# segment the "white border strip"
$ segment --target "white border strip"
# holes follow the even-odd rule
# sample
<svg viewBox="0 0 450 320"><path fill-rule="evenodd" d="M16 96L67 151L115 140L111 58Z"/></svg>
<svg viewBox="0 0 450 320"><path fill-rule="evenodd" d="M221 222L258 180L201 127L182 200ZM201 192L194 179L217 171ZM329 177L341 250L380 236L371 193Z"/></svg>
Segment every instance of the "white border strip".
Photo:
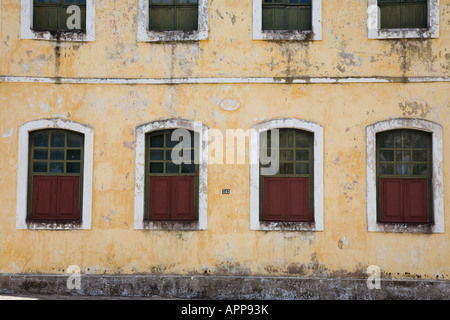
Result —
<svg viewBox="0 0 450 320"><path fill-rule="evenodd" d="M188 32L184 31L151 31L148 29L149 23L149 0L138 0L137 29L137 41L142 42L176 41L199 41L208 39L208 17L209 13L208 8L208 0L198 0L198 26L197 30Z"/></svg>
<svg viewBox="0 0 450 320"><path fill-rule="evenodd" d="M308 231L323 231L324 227L323 222L323 135L323 128L318 124L297 119L288 118L286 119L275 119L253 126L251 131L250 150L250 230L281 230L272 224L268 226L260 222L260 213L259 206L260 200L259 183L260 179L259 172L259 139L260 133L271 129L284 128L293 128L308 131L314 134L314 216L314 225L313 229Z"/></svg>
<svg viewBox="0 0 450 320"><path fill-rule="evenodd" d="M95 0L86 0L86 33L65 32L61 33L59 39L54 35L47 31L35 31L32 29L33 23L33 0L21 0L21 39L50 40L54 41L58 40L65 41L95 41Z"/></svg>
<svg viewBox="0 0 450 320"><path fill-rule="evenodd" d="M304 40L322 40L322 0L312 0L312 31L301 31L293 30L295 31L277 30L262 30L262 0L253 0L253 40L287 40L285 41L295 40L299 41Z"/></svg>
<svg viewBox="0 0 450 320"><path fill-rule="evenodd" d="M91 228L92 208L92 191L93 169L93 145L94 133L91 127L78 123L66 120L58 119L53 119L49 120L38 120L29 122L22 125L19 129L18 171L17 192L17 196L16 229L40 229L51 230L74 229L84 229L86 230ZM38 223L31 223L29 226L26 221L27 217L27 202L28 180L29 146L29 132L37 130L50 128L65 129L79 132L84 134L84 156L83 185L82 222L81 227L77 227L67 228L59 224L56 227L48 226Z"/></svg>
<svg viewBox="0 0 450 320"><path fill-rule="evenodd" d="M426 120L416 119L404 119L393 119L384 121L368 126L366 130L367 150L366 158L367 184L367 220L369 232L389 232L384 223L377 223L377 201L376 178L376 134L380 132L397 129L412 129L424 131L432 133L432 186L434 223L431 229L433 233L444 233L444 205L443 182L443 154L442 127L438 124ZM422 232L412 230L407 232Z"/></svg>
<svg viewBox="0 0 450 320"><path fill-rule="evenodd" d="M182 119L175 119L173 120L166 120L156 121L140 126L136 128L136 143L135 178L135 191L134 214L134 229L140 230L149 229L157 230L161 228L156 225L149 227L145 227L144 223L145 179L145 151L146 153L145 138L146 134L150 132L160 130L181 128L193 131L199 133L199 152L200 156L199 171L199 214L197 230L207 230L207 192L208 170L208 128L199 122Z"/></svg>
<svg viewBox="0 0 450 320"><path fill-rule="evenodd" d="M439 0L428 0L428 22L429 24L427 29L406 28L404 29L379 29L380 11L376 0L368 0L368 7L367 11L368 15L367 23L368 31L368 39L390 39L413 38L439 38Z"/></svg>
<svg viewBox="0 0 450 320"><path fill-rule="evenodd" d="M343 78L321 77L315 77L311 78L307 77L280 78L274 77L242 77L222 78L218 77L206 78L202 77L196 78L102 78L44 77L5 76L0 76L0 83L39 83L62 84L106 84L129 85L160 85L183 84L326 84L385 83L418 83L441 82L450 82L450 76L424 77L353 77Z"/></svg>

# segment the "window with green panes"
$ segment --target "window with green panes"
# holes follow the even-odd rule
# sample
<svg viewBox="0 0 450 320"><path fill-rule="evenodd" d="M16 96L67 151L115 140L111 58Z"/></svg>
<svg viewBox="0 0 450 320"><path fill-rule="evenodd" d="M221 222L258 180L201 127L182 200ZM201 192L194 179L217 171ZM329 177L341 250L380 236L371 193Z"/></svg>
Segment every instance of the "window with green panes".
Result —
<svg viewBox="0 0 450 320"><path fill-rule="evenodd" d="M172 31L176 30L185 31L192 31L198 29L198 0L149 0L149 30L156 31Z"/></svg>
<svg viewBox="0 0 450 320"><path fill-rule="evenodd" d="M262 5L262 30L312 30L312 7L311 0L263 0Z"/></svg>
<svg viewBox="0 0 450 320"><path fill-rule="evenodd" d="M82 31L86 30L86 0L33 0L33 29L40 31ZM68 12L68 8L73 5L79 6L80 12L80 29L70 28L70 24L68 24L68 20L74 13L71 11Z"/></svg>
<svg viewBox="0 0 450 320"><path fill-rule="evenodd" d="M383 29L410 28L428 28L428 0L378 0L378 5L380 9L380 28Z"/></svg>
<svg viewBox="0 0 450 320"><path fill-rule="evenodd" d="M273 136L271 131L267 131L267 154L270 158L273 152L279 152L279 169L277 173L273 175L264 175L260 174L260 197L261 219L268 221L300 221L309 222L314 220L313 213L313 163L314 159L313 150L314 137L313 133L301 130L283 128L279 130L279 146L278 150L272 146L272 142ZM261 169L274 164L269 164L265 165L261 165Z"/></svg>
<svg viewBox="0 0 450 320"><path fill-rule="evenodd" d="M79 220L81 211L83 159L84 159L84 135L70 131L60 130L41 130L30 133L29 170L28 215L31 220Z"/></svg>
<svg viewBox="0 0 450 320"><path fill-rule="evenodd" d="M378 220L381 222L415 223L426 223L432 221L431 210L431 182L432 176L431 157L432 145L430 133L416 130L406 130L402 129L389 131L377 134L377 178L378 200Z"/></svg>
<svg viewBox="0 0 450 320"><path fill-rule="evenodd" d="M145 187L146 191L145 210L145 218L149 220L196 220L198 208L198 165L195 160L197 156L195 146L198 139L198 135L190 130L190 138L189 147L183 140L183 136L176 139L172 140L174 130L167 130L149 133L146 137L146 176ZM189 158L189 161L180 163L171 158L174 153L178 155L180 159Z"/></svg>

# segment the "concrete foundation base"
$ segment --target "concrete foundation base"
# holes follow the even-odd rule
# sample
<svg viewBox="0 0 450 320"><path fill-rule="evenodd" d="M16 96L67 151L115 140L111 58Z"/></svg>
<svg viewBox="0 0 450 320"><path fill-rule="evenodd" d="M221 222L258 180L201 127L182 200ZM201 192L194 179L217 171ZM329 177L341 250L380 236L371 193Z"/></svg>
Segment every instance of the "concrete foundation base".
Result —
<svg viewBox="0 0 450 320"><path fill-rule="evenodd" d="M0 294L26 294L131 297L135 296L168 299L218 299L301 300L379 300L387 299L419 300L447 300L450 296L450 280L403 280L381 279L379 289L368 289L367 279L315 278L289 277L224 276L131 275L58 275L18 274L0 274Z"/></svg>

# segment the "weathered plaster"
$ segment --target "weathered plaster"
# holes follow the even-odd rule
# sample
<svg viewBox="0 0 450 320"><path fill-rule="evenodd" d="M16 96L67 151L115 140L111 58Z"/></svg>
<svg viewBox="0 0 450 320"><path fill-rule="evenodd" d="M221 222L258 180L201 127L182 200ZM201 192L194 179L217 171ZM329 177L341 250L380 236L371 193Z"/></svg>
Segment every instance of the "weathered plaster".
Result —
<svg viewBox="0 0 450 320"><path fill-rule="evenodd" d="M443 152L442 127L438 124L425 120L419 119L415 119L399 118L384 121L368 126L366 130L367 151L366 155L367 177L367 217L368 231L379 232L405 232L444 233L444 213L443 172ZM377 203L376 180L376 133L394 129L411 129L420 130L432 133L432 179L433 211L434 223L430 225L386 224L377 222Z"/></svg>
<svg viewBox="0 0 450 320"><path fill-rule="evenodd" d="M86 125L67 120L57 119L46 119L33 121L23 124L19 129L18 171L17 190L16 229L31 229L36 230L40 229L49 230L63 230L82 229L86 230L91 228L92 207L92 190L93 168L93 140L94 136L92 128ZM82 217L81 222L73 223L43 223L27 222L27 215L28 168L29 138L29 133L32 131L49 128L54 128L72 130L84 134L84 153L83 176L83 189L82 187L83 196L81 212Z"/></svg>

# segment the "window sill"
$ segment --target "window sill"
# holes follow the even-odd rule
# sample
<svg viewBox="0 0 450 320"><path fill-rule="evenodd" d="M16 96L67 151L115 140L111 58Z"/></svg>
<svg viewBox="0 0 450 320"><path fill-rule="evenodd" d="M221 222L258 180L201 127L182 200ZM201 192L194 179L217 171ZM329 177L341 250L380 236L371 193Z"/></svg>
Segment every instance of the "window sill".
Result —
<svg viewBox="0 0 450 320"><path fill-rule="evenodd" d="M27 220L26 223L26 229L31 230L57 230L55 231L62 230L80 230L84 229L81 221L43 221Z"/></svg>
<svg viewBox="0 0 450 320"><path fill-rule="evenodd" d="M252 229L258 231L318 231L315 222L292 222L282 221L278 222L268 221L259 221L259 227Z"/></svg>
<svg viewBox="0 0 450 320"><path fill-rule="evenodd" d="M321 40L321 36L315 33L311 30L306 30L302 31L298 30L263 30L255 33L253 37L254 40L261 40L284 41L308 41Z"/></svg>
<svg viewBox="0 0 450 320"><path fill-rule="evenodd" d="M393 223L377 222L376 226L376 230L371 231L379 232L402 233L424 233L429 234L434 233L434 224L430 223L423 224L403 223Z"/></svg>
<svg viewBox="0 0 450 320"><path fill-rule="evenodd" d="M200 228L199 221L152 221L146 220L143 221L142 230L158 230L181 231L189 231L204 230Z"/></svg>
<svg viewBox="0 0 450 320"><path fill-rule="evenodd" d="M31 29L22 33L22 39L40 40L55 41L66 41L83 42L94 41L93 37L90 37L86 31L81 32L79 31L60 31L62 30L49 31L33 30Z"/></svg>
<svg viewBox="0 0 450 320"><path fill-rule="evenodd" d="M368 37L370 39L402 39L415 38L420 39L435 38L439 38L439 32L434 28L404 28L400 29L379 29L369 30Z"/></svg>
<svg viewBox="0 0 450 320"><path fill-rule="evenodd" d="M138 42L159 42L182 41L196 41L207 40L208 36L208 32L206 31L192 30L194 31L181 31L177 30L171 31L154 31L146 30L146 31L138 35Z"/></svg>

